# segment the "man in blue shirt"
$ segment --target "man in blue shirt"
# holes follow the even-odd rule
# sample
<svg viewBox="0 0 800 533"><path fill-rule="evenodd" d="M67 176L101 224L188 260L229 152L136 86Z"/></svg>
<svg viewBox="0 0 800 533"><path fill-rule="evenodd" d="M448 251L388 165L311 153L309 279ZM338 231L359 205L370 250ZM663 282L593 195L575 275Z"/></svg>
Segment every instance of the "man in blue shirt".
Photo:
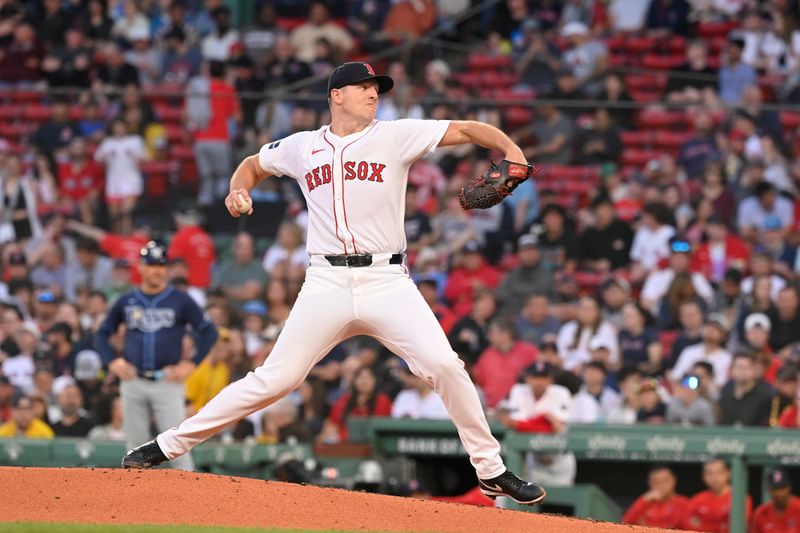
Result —
<svg viewBox="0 0 800 533"><path fill-rule="evenodd" d="M167 248L161 241L150 241L141 249L139 270L143 281L138 288L121 296L111 309L97 333L97 346L109 370L121 380L120 391L123 407L123 428L129 448L150 439L151 410L159 432L178 425L185 417L184 381L202 360L218 337L216 328L188 294L167 285ZM182 342L187 325L191 325L195 338L196 350L193 359L182 358ZM109 341L123 322L126 327L122 355L116 354ZM175 463L176 468L190 470L194 468L191 458L188 454Z"/></svg>
<svg viewBox="0 0 800 533"><path fill-rule="evenodd" d="M744 90L749 86L757 84L758 78L755 69L742 61L742 54L745 42L743 36L735 33L728 36L727 57L727 62L719 69L719 92L721 101L726 104L737 104L741 102Z"/></svg>

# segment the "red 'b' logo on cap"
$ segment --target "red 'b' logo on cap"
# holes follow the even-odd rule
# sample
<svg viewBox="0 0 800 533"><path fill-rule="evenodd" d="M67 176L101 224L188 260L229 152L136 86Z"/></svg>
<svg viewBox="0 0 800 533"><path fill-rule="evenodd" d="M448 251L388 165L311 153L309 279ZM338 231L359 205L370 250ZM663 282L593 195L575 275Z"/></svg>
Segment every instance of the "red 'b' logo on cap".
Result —
<svg viewBox="0 0 800 533"><path fill-rule="evenodd" d="M369 74L374 76L375 74L374 70L373 69L370 64L366 63L363 64L369 73Z"/></svg>

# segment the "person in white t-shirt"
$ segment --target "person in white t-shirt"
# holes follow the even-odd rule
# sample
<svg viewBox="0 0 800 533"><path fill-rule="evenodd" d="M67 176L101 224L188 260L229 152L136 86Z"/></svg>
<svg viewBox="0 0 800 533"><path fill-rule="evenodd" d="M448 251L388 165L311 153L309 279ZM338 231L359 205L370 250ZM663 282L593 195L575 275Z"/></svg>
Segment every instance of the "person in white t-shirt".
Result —
<svg viewBox="0 0 800 533"><path fill-rule="evenodd" d="M111 123L111 136L106 138L99 144L94 156L95 160L104 164L106 168L106 175L105 196L111 218L112 232L125 235L130 234L133 228L131 216L137 200L143 191L143 181L140 164L146 157L145 143L140 135L128 133L127 126L123 120L117 119Z"/></svg>
<svg viewBox="0 0 800 533"><path fill-rule="evenodd" d="M13 334L14 340L20 351L16 356L5 359L2 363L2 374L8 378L11 384L19 388L26 394L28 394L34 391L34 380L35 368L33 355L37 345L41 337L41 334L36 324L30 321L25 321L19 325L17 329Z"/></svg>
<svg viewBox="0 0 800 533"><path fill-rule="evenodd" d="M680 381L684 375L690 372L695 364L701 361L706 361L713 367L714 383L721 388L728 380L732 356L724 347L730 328L730 322L725 315L718 313L711 313L707 320L702 332L703 342L689 346L682 351L675 364L670 375L671 380L676 383Z"/></svg>
<svg viewBox="0 0 800 533"><path fill-rule="evenodd" d="M640 302L644 308L651 312L654 316L658 316L662 300L667 293L676 275L682 273L688 273L691 277L692 284L698 296L702 298L706 303L710 304L714 296L713 288L707 279L701 274L697 272L689 272L692 248L690 243L686 240L673 237L669 242L670 249L669 266L653 272L646 278L640 297ZM673 314L677 317L677 309L673 309Z"/></svg>
<svg viewBox="0 0 800 533"><path fill-rule="evenodd" d="M404 389L396 396L392 404L391 418L428 419L448 419L449 417L446 407L440 397L429 384L413 374L405 363L400 364L400 379L404 385Z"/></svg>
<svg viewBox="0 0 800 533"><path fill-rule="evenodd" d="M635 281L643 279L649 273L658 268L660 261L670 256L669 240L675 235L675 229L667 223L669 212L667 207L660 203L652 203L643 206L641 224L635 233L631 249L630 256L635 263L632 269L632 275Z"/></svg>
<svg viewBox="0 0 800 533"><path fill-rule="evenodd" d="M525 369L525 383L514 385L510 391L508 399L501 404L498 417L504 425L517 431L540 433L560 433L566 430L573 401L569 390L562 386L554 384L555 368L548 363L540 361ZM551 486L568 486L573 484L576 472L576 457L570 452L558 454L527 453L526 458L528 477Z"/></svg>
<svg viewBox="0 0 800 533"><path fill-rule="evenodd" d="M302 280L309 261L309 256L306 250L302 230L297 224L290 222L284 222L278 229L275 243L267 249L262 261L262 265L265 271L272 276L281 277L298 277Z"/></svg>
<svg viewBox="0 0 800 533"><path fill-rule="evenodd" d="M564 368L568 370L575 370L592 359L590 345L593 342L601 344L607 348L609 353L608 363L611 368L616 368L619 362L619 354L618 333L615 327L609 322L603 319L598 302L592 297L584 296L579 301L576 319L566 323L559 330L556 342L559 354L564 362Z"/></svg>
<svg viewBox="0 0 800 533"><path fill-rule="evenodd" d="M611 413L618 409L621 403L620 395L605 384L607 375L607 369L601 361L591 361L583 368L583 377L584 383L579 392L575 395L570 416L570 422L578 424L594 424L607 422Z"/></svg>

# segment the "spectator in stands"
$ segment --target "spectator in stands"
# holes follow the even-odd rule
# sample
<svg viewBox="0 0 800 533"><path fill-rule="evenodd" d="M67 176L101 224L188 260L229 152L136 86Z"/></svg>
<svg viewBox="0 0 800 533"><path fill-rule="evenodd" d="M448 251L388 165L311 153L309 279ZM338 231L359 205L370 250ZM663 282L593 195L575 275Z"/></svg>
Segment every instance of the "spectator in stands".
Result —
<svg viewBox="0 0 800 533"><path fill-rule="evenodd" d="M569 421L575 424L589 424L606 423L611 413L620 407L621 399L619 394L610 387L606 386L607 370L604 363L597 361L591 361L584 366L582 374L583 384L578 393L574 396Z"/></svg>
<svg viewBox="0 0 800 533"><path fill-rule="evenodd" d="M689 30L689 23L688 19L689 11L689 2L686 0L652 0L647 11L646 21L646 25L649 35L655 37L664 37L671 34L686 35Z"/></svg>
<svg viewBox="0 0 800 533"><path fill-rule="evenodd" d="M53 430L44 422L34 416L33 400L23 395L18 395L13 401L11 415L11 419L0 427L0 437L13 438L42 439L51 439L55 436Z"/></svg>
<svg viewBox="0 0 800 533"><path fill-rule="evenodd" d="M544 268L553 271L559 271L572 272L576 269L580 251L579 241L574 228L574 222L568 217L564 208L556 204L549 204L542 209L540 217L540 223L534 223L531 227L530 232L538 235L538 245L541 255L541 261Z"/></svg>
<svg viewBox="0 0 800 533"><path fill-rule="evenodd" d="M239 305L245 301L259 298L262 294L268 280L261 264L254 256L254 244L252 236L245 232L239 232L232 243L232 258L222 261L212 277L211 289L220 288L235 303Z"/></svg>
<svg viewBox="0 0 800 533"><path fill-rule="evenodd" d="M454 326L457 318L450 308L439 300L438 293L438 289L437 280L430 278L424 278L417 281L417 287L426 302L430 307L445 333L449 334Z"/></svg>
<svg viewBox="0 0 800 533"><path fill-rule="evenodd" d="M195 413L231 382L229 363L232 355L231 332L228 328L220 327L218 339L208 354L189 376L185 382L186 391L185 395L189 406L190 412Z"/></svg>
<svg viewBox="0 0 800 533"><path fill-rule="evenodd" d="M746 87L757 84L757 74L753 67L743 61L743 52L745 44L744 37L734 31L728 36L726 50L726 60L719 70L719 95L724 104L737 104L741 102Z"/></svg>
<svg viewBox="0 0 800 533"><path fill-rule="evenodd" d="M623 313L624 305L630 300L631 294L631 288L629 283L624 279L620 277L607 279L599 288L599 293L601 300L603 317L618 330L623 327Z"/></svg>
<svg viewBox="0 0 800 533"><path fill-rule="evenodd" d="M8 378L4 375L0 374L0 424L4 424L12 419L12 415L13 401L17 395L21 395L15 387L10 382Z"/></svg>
<svg viewBox="0 0 800 533"><path fill-rule="evenodd" d="M475 292L474 301L471 313L456 321L449 333L448 338L453 349L470 369L474 365L478 358L488 346L487 332L489 323L496 311L496 302L495 297L488 289Z"/></svg>
<svg viewBox="0 0 800 533"><path fill-rule="evenodd" d="M290 439L299 442L310 442L311 436L303 421L299 419L300 412L297 404L290 398L284 397L264 409L261 413L261 433L256 441L260 444L274 445L280 443L285 443Z"/></svg>
<svg viewBox="0 0 800 533"><path fill-rule="evenodd" d="M202 55L199 48L189 41L183 29L179 27L174 27L164 35L163 40L166 46L162 56L161 72L164 82L170 83L183 84L200 73L202 61Z"/></svg>
<svg viewBox="0 0 800 533"><path fill-rule="evenodd" d="M40 331L48 331L56 322L56 315L60 301L60 297L46 288L37 288L35 292L33 303L33 314Z"/></svg>
<svg viewBox="0 0 800 533"><path fill-rule="evenodd" d="M34 387L33 377L35 372L35 357L41 334L39 329L34 322L24 320L13 333L13 338L18 350L17 354L2 361L2 374L8 378L10 383L26 394L32 391Z"/></svg>
<svg viewBox="0 0 800 533"><path fill-rule="evenodd" d="M639 406L639 389L641 384L642 376L641 372L635 367L627 366L620 369L615 376L620 392L620 401L617 406L608 413L607 422L610 424L625 424L627 425L636 423Z"/></svg>
<svg viewBox="0 0 800 533"><path fill-rule="evenodd" d="M97 66L96 74L95 87L103 89L115 89L130 84L139 84L139 74L134 66L126 62L120 48L114 43L110 42L103 45L102 54L103 61Z"/></svg>
<svg viewBox="0 0 800 533"><path fill-rule="evenodd" d="M103 398L98 404L98 414L97 418L98 424L91 429L86 437L90 440L117 441L124 441L125 437L122 428L122 403L119 394L109 398Z"/></svg>
<svg viewBox="0 0 800 533"><path fill-rule="evenodd" d="M634 262L632 276L635 281L643 279L652 271L656 270L661 260L671 256L671 240L675 233L675 228L668 224L670 214L664 203L648 203L643 207L640 226L635 232L631 248L630 257Z"/></svg>
<svg viewBox="0 0 800 533"><path fill-rule="evenodd" d="M105 196L111 222L112 231L125 235L131 234L133 228L132 214L138 199L143 192L144 186L140 164L146 157L144 142L141 136L128 133L124 120L117 119L111 122L110 136L105 138L97 148L94 155L95 160L104 164L106 168Z"/></svg>
<svg viewBox="0 0 800 533"><path fill-rule="evenodd" d="M769 338L771 348L776 352L779 352L791 344L800 341L800 304L797 290L793 285L782 289L778 294L775 307L767 312L771 324L771 328Z"/></svg>
<svg viewBox="0 0 800 533"><path fill-rule="evenodd" d="M528 298L517 318L516 323L520 339L533 345L539 346L543 343L553 343L556 339L560 324L559 320L551 314L549 298L546 294L535 293Z"/></svg>
<svg viewBox="0 0 800 533"><path fill-rule="evenodd" d="M682 529L688 507L688 499L684 496L676 493L676 478L674 473L667 465L654 465L649 469L648 480L648 491L638 498L622 517L622 522L628 524L642 526L675 529Z"/></svg>
<svg viewBox="0 0 800 533"><path fill-rule="evenodd" d="M574 71L569 67L563 67L556 71L556 84L554 90L544 95L543 98L554 100L563 100L569 102L559 106L559 108L564 115L574 121L578 116L587 111L578 101L583 101L588 99L587 95L579 84Z"/></svg>
<svg viewBox="0 0 800 533"><path fill-rule="evenodd" d="M564 165L569 164L572 158L572 143L574 135L574 128L572 122L557 108L549 103L538 108L537 113L537 118L530 127L516 133L513 137L516 139L521 138L530 133L535 136L537 143L525 150L525 155L528 159L537 161L541 164L559 164Z"/></svg>
<svg viewBox="0 0 800 533"><path fill-rule="evenodd" d="M661 324L670 328L678 319L678 304L682 299L676 288L676 283L682 275L688 276L688 283L694 288L693 292L705 302L710 303L714 295L713 290L707 279L701 273L689 271L692 249L690 243L683 238L673 237L669 242L670 251L668 267L654 271L646 278L640 298L642 306L658 317Z"/></svg>
<svg viewBox="0 0 800 533"><path fill-rule="evenodd" d="M198 194L198 202L205 206L212 204L215 200L226 196L231 170L233 165L230 126L231 121L238 123L242 120L241 112L234 88L225 80L225 64L218 61L212 61L207 64L207 76L196 78L189 85L188 90L193 91L203 89L206 96L197 96L187 99L187 113L191 122L189 127L194 130L194 151L200 179L200 190Z"/></svg>
<svg viewBox="0 0 800 533"><path fill-rule="evenodd" d="M719 402L721 416L719 421L721 425L768 426L772 401L774 393L772 388L756 375L754 358L748 353L739 353L734 357L731 367L731 381L722 389Z"/></svg>
<svg viewBox="0 0 800 533"><path fill-rule="evenodd" d="M420 210L418 200L419 194L419 190L417 186L409 183L406 190L405 203L404 227L406 235L407 244L406 253L415 255L420 249L434 244L433 231L428 214Z"/></svg>
<svg viewBox="0 0 800 533"><path fill-rule="evenodd" d="M353 40L349 33L331 20L328 7L324 2L314 1L309 8L308 21L294 29L290 36L291 44L297 52L296 56L298 60L308 63L314 59L316 43L321 37L330 42L340 57L346 57L351 51L354 45Z"/></svg>
<svg viewBox="0 0 800 533"><path fill-rule="evenodd" d="M721 387L727 382L732 359L732 355L724 348L725 342L730 329L730 321L723 315L711 313L707 318L702 333L702 343L687 347L681 352L672 370L671 379L676 382L692 369L695 364L700 361L707 361L713 366L715 383Z"/></svg>
<svg viewBox="0 0 800 533"><path fill-rule="evenodd" d="M32 25L23 21L16 25L12 39L0 48L0 79L5 86L14 85L29 86L40 80L40 68L42 59L44 55L44 49Z"/></svg>
<svg viewBox="0 0 800 533"><path fill-rule="evenodd" d="M15 333L23 322L23 317L18 307L10 303L3 303L0 306L0 357L3 361L18 354L20 350L15 340Z"/></svg>
<svg viewBox="0 0 800 533"><path fill-rule="evenodd" d="M63 437L86 437L90 430L94 425L93 421L82 414L83 406L83 399L81 391L77 385L71 384L63 388L58 395L58 406L60 411L61 417L53 426L53 430L56 436Z"/></svg>
<svg viewBox="0 0 800 533"><path fill-rule="evenodd" d="M31 261L36 265L31 272L30 277L31 281L34 285L47 291L60 296L66 285L66 269L63 246L51 241L44 241L36 248L31 257Z"/></svg>
<svg viewBox="0 0 800 533"><path fill-rule="evenodd" d="M262 262L263 269L272 276L293 283L301 284L309 261L309 257L305 245L302 228L296 224L287 221L279 227L275 243L266 250Z"/></svg>
<svg viewBox="0 0 800 533"><path fill-rule="evenodd" d="M422 36L433 28L437 20L437 3L432 0L402 0L393 3L385 17L381 34L394 43L401 43Z"/></svg>
<svg viewBox="0 0 800 533"><path fill-rule="evenodd" d="M750 252L748 246L734 234L730 233L722 217L715 213L706 221L706 239L693 254L691 261L691 271L698 273L710 281L720 283L724 280L726 273L732 269L739 271L745 270Z"/></svg>
<svg viewBox="0 0 800 533"><path fill-rule="evenodd" d="M486 406L491 409L495 408L500 401L508 395L510 389L517 381L522 370L537 360L537 351L536 347L525 342L518 340L518 334L515 325L509 319L497 318L490 323L488 334L489 346L480 356L473 369L474 380L484 392Z"/></svg>
<svg viewBox="0 0 800 533"><path fill-rule="evenodd" d="M565 323L558 332L557 342L559 353L564 361L564 369L578 371L580 367L591 360L589 345L595 341L601 341L609 350L609 368L614 369L619 365L619 349L616 329L608 322L603 319L597 300L588 296L584 296L579 300L576 319Z"/></svg>
<svg viewBox="0 0 800 533"><path fill-rule="evenodd" d="M692 366L691 370L691 374L697 376L700 381L700 385L698 389L699 395L707 400L715 407L715 411L718 411L716 404L719 398L720 387L716 382L714 378L714 368L712 364L707 361L699 361Z"/></svg>
<svg viewBox="0 0 800 533"><path fill-rule="evenodd" d="M608 196L600 195L592 203L593 223L585 228L581 236L581 248L580 255L584 265L592 270L600 272L607 272L625 267L629 263L633 234L629 225L616 218L613 203Z"/></svg>
<svg viewBox="0 0 800 533"><path fill-rule="evenodd" d="M794 275L794 271L797 255L797 249L786 239L787 235L787 229L777 215L769 214L764 222L764 226L758 232L756 250L770 255L773 261L773 271L778 274L786 278L791 279Z"/></svg>
<svg viewBox="0 0 800 533"><path fill-rule="evenodd" d="M183 259L188 267L188 282L191 287L207 288L211 281L211 269L216 259L216 251L211 236L200 226L200 215L196 210L189 209L175 212L174 217L177 230L170 243L168 253L170 260Z"/></svg>
<svg viewBox="0 0 800 533"><path fill-rule="evenodd" d="M94 212L98 205L99 197L103 187L104 176L102 169L92 160L88 156L87 144L83 137L75 137L69 144L68 159L59 163L57 172L60 202L76 213L82 222L92 224L94 220Z"/></svg>
<svg viewBox="0 0 800 533"><path fill-rule="evenodd" d="M463 246L459 266L452 270L444 292L445 299L457 315L469 314L476 289L477 290L484 289L494 290L500 282L501 276L498 270L487 263L482 254L482 249L476 241L471 241Z"/></svg>
<svg viewBox="0 0 800 533"><path fill-rule="evenodd" d="M690 426L710 426L715 424L716 418L712 404L705 398L700 395L700 378L692 374L686 374L674 391L674 395L667 406L666 417L666 422Z"/></svg>
<svg viewBox="0 0 800 533"><path fill-rule="evenodd" d="M588 27L582 22L573 21L564 25L561 30L561 36L567 39L571 47L563 54L563 62L572 69L580 84L589 94L597 94L601 86L596 82L604 75L608 62L608 51L603 43L592 38Z"/></svg>
<svg viewBox="0 0 800 533"><path fill-rule="evenodd" d="M538 94L547 94L555 89L555 73L559 66L560 51L553 41L546 38L540 24L537 20L528 18L521 25L521 37L513 44L512 53L514 68L519 75L521 84L532 89Z"/></svg>
<svg viewBox="0 0 800 533"><path fill-rule="evenodd" d="M757 367L755 377L762 378L771 383L774 381L775 375L780 365L779 360L773 360L773 355L769 343L771 324L770 319L764 313L751 313L744 321L744 338L729 343L731 348L735 348L736 353L743 352L751 354ZM757 368L764 362L768 362L765 368Z"/></svg>
<svg viewBox="0 0 800 533"><path fill-rule="evenodd" d="M619 331L619 343L621 358L621 365L638 368L645 375L654 376L663 372L663 348L656 331L652 326L652 316L640 305L634 302L628 302L623 309L623 326Z"/></svg>
<svg viewBox="0 0 800 533"><path fill-rule="evenodd" d="M45 339L51 351L50 355L50 359L46 364L52 369L54 376L69 375L74 375L76 350L74 346L72 335L72 326L63 322L55 322L46 332Z"/></svg>
<svg viewBox="0 0 800 533"><path fill-rule="evenodd" d="M91 74L93 50L86 41L84 30L79 27L71 27L66 29L64 45L55 48L51 48L42 61L42 72L47 81L48 87L77 87L88 88L91 84Z"/></svg>
<svg viewBox="0 0 800 533"><path fill-rule="evenodd" d="M42 233L42 228L37 212L37 189L36 184L29 173L23 173L22 161L18 155L14 154L7 157L5 171L0 178L0 244L8 242L15 242L24 246L30 238L37 239Z"/></svg>
<svg viewBox="0 0 800 533"><path fill-rule="evenodd" d="M576 163L589 165L617 161L622 151L622 146L619 127L614 122L609 110L604 107L598 107L594 113L594 120L590 127L582 130L578 137L576 159Z"/></svg>
<svg viewBox="0 0 800 533"><path fill-rule="evenodd" d="M395 398L392 404L391 417L396 418L425 419L449 419L448 413L441 398L433 389L429 383L411 373L407 365L401 363L399 368L400 374L400 380L403 385L403 389Z"/></svg>
<svg viewBox="0 0 800 533"><path fill-rule="evenodd" d="M616 124L623 125L629 124L633 117L634 109L625 105L634 101L627 90L621 74L615 71L610 71L605 74L603 81L602 88L596 98L597 101L604 102L608 108L612 118ZM618 200L613 195L611 199Z"/></svg>
<svg viewBox="0 0 800 533"><path fill-rule="evenodd" d="M783 413L790 409L794 404L798 391L798 367L792 363L783 365L777 373L774 386L775 386L776 393L773 399L770 412L770 427L781 427L780 423Z"/></svg>
<svg viewBox="0 0 800 533"><path fill-rule="evenodd" d="M783 467L774 467L767 472L767 486L771 500L763 504L755 510L749 529L750 533L788 532L795 528L800 516L800 498L792 495L792 488L788 473Z"/></svg>
<svg viewBox="0 0 800 533"><path fill-rule="evenodd" d="M67 101L60 99L52 101L51 108L51 117L46 121L41 124L34 134L31 140L39 152L49 157L61 157L66 155L66 149L73 139L80 135L76 126L69 118L69 109Z"/></svg>
<svg viewBox="0 0 800 533"><path fill-rule="evenodd" d="M638 423L657 424L664 424L666 417L666 406L662 400L657 381L653 378L643 379L639 387L638 409L636 419Z"/></svg>
<svg viewBox="0 0 800 533"><path fill-rule="evenodd" d="M716 134L710 112L697 112L694 117L694 136L684 141L679 150L678 162L689 179L697 179L702 176L708 163L721 157L720 151L716 141Z"/></svg>
<svg viewBox="0 0 800 533"><path fill-rule="evenodd" d="M150 88L157 86L161 79L162 53L151 41L149 28L147 29L138 29L134 32L129 33L132 45L124 54L125 61L135 67L139 73L139 83L141 87Z"/></svg>
<svg viewBox="0 0 800 533"><path fill-rule="evenodd" d="M683 528L695 531L728 531L729 517L731 502L730 469L727 463L721 459L715 458L704 462L702 480L709 489L695 495L689 500L688 513ZM747 494L746 499L745 521L748 523L752 508L752 498Z"/></svg>
<svg viewBox="0 0 800 533"><path fill-rule="evenodd" d="M535 234L523 234L518 241L518 245L520 265L505 276L497 288L496 295L501 304L500 311L501 316L515 315L519 314L528 299L535 294L541 294L545 295L552 294L555 281L551 270L547 269L542 265L538 239Z"/></svg>
<svg viewBox="0 0 800 533"><path fill-rule="evenodd" d="M779 293L787 284L786 280L775 273L772 257L770 254L757 250L750 255L749 268L750 276L744 279L741 286L743 293L748 296L753 295L753 299L758 301L753 301L751 306L757 311L767 312L771 306L771 301L776 301ZM756 287L757 283L761 283L762 287Z"/></svg>
<svg viewBox="0 0 800 533"><path fill-rule="evenodd" d="M717 101L717 70L708 65L708 46L705 40L695 39L688 44L686 51L686 62L682 65L669 72L666 90L668 101L676 103L703 103L710 105Z"/></svg>
<svg viewBox="0 0 800 533"><path fill-rule="evenodd" d="M142 12L136 0L125 0L122 2L122 16L116 19L111 29L111 37L118 41L124 46L130 46L134 41L142 36L149 38L150 30L150 21Z"/></svg>
<svg viewBox="0 0 800 533"><path fill-rule="evenodd" d="M276 42L277 36L284 32L277 24L277 17L275 7L271 2L264 2L257 9L257 13L256 20L251 24L245 27L242 33L242 41L245 51L251 60L260 66L264 65L271 55Z"/></svg>
<svg viewBox="0 0 800 533"><path fill-rule="evenodd" d="M231 13L229 8L223 4L213 9L211 14L215 24L215 30L203 38L201 48L204 61L213 61L226 62L232 58L232 48L239 44L240 37L238 31L231 27Z"/></svg>
<svg viewBox="0 0 800 533"><path fill-rule="evenodd" d="M347 422L348 418L352 416L391 416L392 402L390 398L379 390L377 379L373 370L368 366L362 366L355 372L349 391L341 396L333 407L319 438L324 442L344 442L348 439Z"/></svg>

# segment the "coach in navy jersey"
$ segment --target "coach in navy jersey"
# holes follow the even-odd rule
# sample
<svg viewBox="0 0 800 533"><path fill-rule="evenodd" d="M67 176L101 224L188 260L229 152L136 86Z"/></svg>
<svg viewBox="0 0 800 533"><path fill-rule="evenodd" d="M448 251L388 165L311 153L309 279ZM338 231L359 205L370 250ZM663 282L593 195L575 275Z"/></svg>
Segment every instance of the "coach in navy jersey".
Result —
<svg viewBox="0 0 800 533"><path fill-rule="evenodd" d="M120 390L123 408L123 426L128 448L150 439L151 412L153 413L158 431L162 432L180 423L185 417L185 396L184 381L205 356L217 339L217 330L189 295L167 284L167 248L161 241L150 241L141 249L139 269L142 280L140 287L119 297L97 333L97 346L111 372L121 379ZM196 351L193 360L182 358L183 345L182 341L187 325L191 325L195 337ZM126 325L123 354L118 356L109 344L109 338L116 333L121 323ZM175 467L187 470L193 469L192 459L188 454L175 463Z"/></svg>

